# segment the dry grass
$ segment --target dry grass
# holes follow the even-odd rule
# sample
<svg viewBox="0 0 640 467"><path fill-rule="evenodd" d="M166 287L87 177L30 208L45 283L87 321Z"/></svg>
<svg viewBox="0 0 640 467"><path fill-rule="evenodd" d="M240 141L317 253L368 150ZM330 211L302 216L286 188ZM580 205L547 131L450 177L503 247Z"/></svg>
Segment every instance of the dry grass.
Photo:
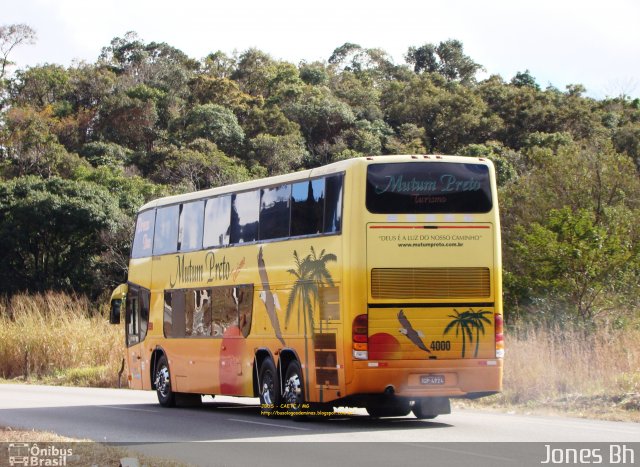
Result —
<svg viewBox="0 0 640 467"><path fill-rule="evenodd" d="M90 305L86 298L57 293L47 293L42 295L19 295L0 301L0 377L7 379L20 378L25 380L37 379L41 382L86 386L115 387L118 383L118 372L125 353L121 326L113 326L99 313L92 315Z"/></svg>
<svg viewBox="0 0 640 467"><path fill-rule="evenodd" d="M575 415L619 420L640 421L640 329L613 330L601 328L591 334L578 330L542 329L523 326L507 331L505 344L506 350L503 394L478 401L475 405L517 408L539 412L565 412Z"/></svg>
<svg viewBox="0 0 640 467"><path fill-rule="evenodd" d="M13 429L9 427L0 427L0 443L28 443L32 446L37 443L40 448L44 449L51 445L59 449L71 449L73 454L67 459L64 465L77 466L97 465L104 466L119 466L123 458L133 458L138 460L141 466L178 467L188 465L173 461L146 456L120 448L92 442L88 440L82 440L65 437L49 432L30 430ZM0 461L4 459L0 455Z"/></svg>

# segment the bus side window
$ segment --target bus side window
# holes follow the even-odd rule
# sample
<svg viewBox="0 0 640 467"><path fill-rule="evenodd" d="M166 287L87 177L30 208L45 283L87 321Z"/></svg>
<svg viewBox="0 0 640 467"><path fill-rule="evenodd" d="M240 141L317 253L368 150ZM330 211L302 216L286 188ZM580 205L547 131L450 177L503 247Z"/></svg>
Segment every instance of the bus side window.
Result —
<svg viewBox="0 0 640 467"><path fill-rule="evenodd" d="M172 309L172 292L164 292L164 302L163 325L163 329L164 337L171 337L172 335L173 307Z"/></svg>
<svg viewBox="0 0 640 467"><path fill-rule="evenodd" d="M239 324L240 330L243 337L248 337L251 327L253 304L253 285L243 285L235 288L236 290L235 296L236 295L238 302Z"/></svg>
<svg viewBox="0 0 640 467"><path fill-rule="evenodd" d="M199 337L211 335L211 291L208 289L192 289L186 291L185 306L185 332L187 337Z"/></svg>
<svg viewBox="0 0 640 467"><path fill-rule="evenodd" d="M131 346L136 344L139 342L140 318L140 308L139 303L138 290L130 286L127 298L126 311L126 336L127 346Z"/></svg>
<svg viewBox="0 0 640 467"><path fill-rule="evenodd" d="M229 244L230 234L231 206L231 196L227 195L206 200L204 233L203 244L204 248L227 245Z"/></svg>
<svg viewBox="0 0 640 467"><path fill-rule="evenodd" d="M165 337L169 337L176 338L185 337L186 330L185 315L185 292L182 290L175 290L170 292L165 292L163 330Z"/></svg>
<svg viewBox="0 0 640 467"><path fill-rule="evenodd" d="M238 322L237 308L233 302L232 295L233 287L217 287L212 290L212 337L223 337L228 329L233 326L237 326Z"/></svg>
<svg viewBox="0 0 640 467"><path fill-rule="evenodd" d="M325 194L325 178L319 178L321 179L309 180L292 185L291 230L291 237L318 234L323 232L323 217Z"/></svg>
<svg viewBox="0 0 640 467"><path fill-rule="evenodd" d="M257 241L258 236L260 198L260 190L245 192L232 195L232 201L230 243L233 244Z"/></svg>
<svg viewBox="0 0 640 467"><path fill-rule="evenodd" d="M182 204L179 222L178 247L178 251L190 251L197 250L202 248L204 201L197 201L193 202Z"/></svg>
<svg viewBox="0 0 640 467"><path fill-rule="evenodd" d="M131 256L133 258L138 258L147 257L152 255L152 250L154 233L155 217L155 210L153 209L140 213L137 218L134 239L132 247Z"/></svg>
<svg viewBox="0 0 640 467"><path fill-rule="evenodd" d="M153 255L159 255L176 252L178 241L178 226L180 205L174 205L157 209L155 225L155 232L153 250Z"/></svg>
<svg viewBox="0 0 640 467"><path fill-rule="evenodd" d="M150 291L145 289L139 289L139 306L140 310L139 333L139 342L143 341L146 337L148 329L149 314L150 298Z"/></svg>
<svg viewBox="0 0 640 467"><path fill-rule="evenodd" d="M287 184L278 187L262 189L260 205L259 224L260 240L283 238L288 237L290 233L289 229L290 219L290 205L291 185Z"/></svg>
<svg viewBox="0 0 640 467"><path fill-rule="evenodd" d="M243 285L239 286L229 286L217 287L212 290L212 314L211 337L222 337L230 334L226 332L232 328L239 329L243 337L247 337L250 331L252 315L253 293L253 285ZM236 336L237 334L230 333L231 336Z"/></svg>
<svg viewBox="0 0 640 467"><path fill-rule="evenodd" d="M326 196L324 218L324 233L331 233L340 232L341 228L343 189L343 177L341 174L327 177L326 180Z"/></svg>

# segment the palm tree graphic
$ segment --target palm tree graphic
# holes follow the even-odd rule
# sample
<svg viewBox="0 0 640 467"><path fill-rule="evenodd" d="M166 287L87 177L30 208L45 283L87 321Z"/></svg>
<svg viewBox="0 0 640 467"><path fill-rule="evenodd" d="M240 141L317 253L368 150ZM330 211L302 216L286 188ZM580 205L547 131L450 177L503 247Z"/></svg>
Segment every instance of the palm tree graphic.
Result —
<svg viewBox="0 0 640 467"><path fill-rule="evenodd" d="M477 357L479 349L479 345L480 331L484 336L485 332L484 323L490 325L491 321L484 315L491 315L491 312L484 310L474 311L471 309L465 313L467 313L471 322L471 326L475 329L476 335L476 344L475 348L474 357Z"/></svg>
<svg viewBox="0 0 640 467"><path fill-rule="evenodd" d="M462 358L465 358L466 348L466 337L469 336L469 342L473 341L472 327L474 327L474 322L468 311L461 313L454 309L455 315L447 315L454 319L446 325L443 335L447 334L452 329L455 327L457 337L461 332L462 336Z"/></svg>
<svg viewBox="0 0 640 467"><path fill-rule="evenodd" d="M311 253L302 258L295 249L293 253L295 267L287 271L296 278L288 299L285 317L285 321L287 325L297 302L298 323L302 314L304 340L305 344L305 386L306 394L309 394L308 381L308 342L308 328L313 333L315 327L313 305L319 301L319 287L326 285L330 286L334 285L331 275L327 268L327 262L337 261L336 255L331 253L326 254L324 248L318 255L312 245L310 249Z"/></svg>

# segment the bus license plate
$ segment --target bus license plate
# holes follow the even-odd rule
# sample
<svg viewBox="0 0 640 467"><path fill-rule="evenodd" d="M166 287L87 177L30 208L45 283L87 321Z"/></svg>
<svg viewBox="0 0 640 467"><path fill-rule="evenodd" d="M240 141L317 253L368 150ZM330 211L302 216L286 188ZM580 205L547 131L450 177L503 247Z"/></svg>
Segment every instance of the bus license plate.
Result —
<svg viewBox="0 0 640 467"><path fill-rule="evenodd" d="M445 379L444 375L422 375L420 380L422 385L441 385L445 384Z"/></svg>

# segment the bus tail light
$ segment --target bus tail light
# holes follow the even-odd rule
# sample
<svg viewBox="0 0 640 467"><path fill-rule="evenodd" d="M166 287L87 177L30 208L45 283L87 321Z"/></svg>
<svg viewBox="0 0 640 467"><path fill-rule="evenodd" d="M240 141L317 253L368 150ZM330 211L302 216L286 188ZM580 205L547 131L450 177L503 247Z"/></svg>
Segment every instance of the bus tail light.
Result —
<svg viewBox="0 0 640 467"><path fill-rule="evenodd" d="M353 342L352 346L353 358L359 360L368 360L368 314L362 314L355 317L352 327L352 335Z"/></svg>
<svg viewBox="0 0 640 467"><path fill-rule="evenodd" d="M503 316L500 314L494 314L495 326L495 338L496 358L503 358L505 350L504 345L504 340L503 327L504 329L503 320Z"/></svg>

